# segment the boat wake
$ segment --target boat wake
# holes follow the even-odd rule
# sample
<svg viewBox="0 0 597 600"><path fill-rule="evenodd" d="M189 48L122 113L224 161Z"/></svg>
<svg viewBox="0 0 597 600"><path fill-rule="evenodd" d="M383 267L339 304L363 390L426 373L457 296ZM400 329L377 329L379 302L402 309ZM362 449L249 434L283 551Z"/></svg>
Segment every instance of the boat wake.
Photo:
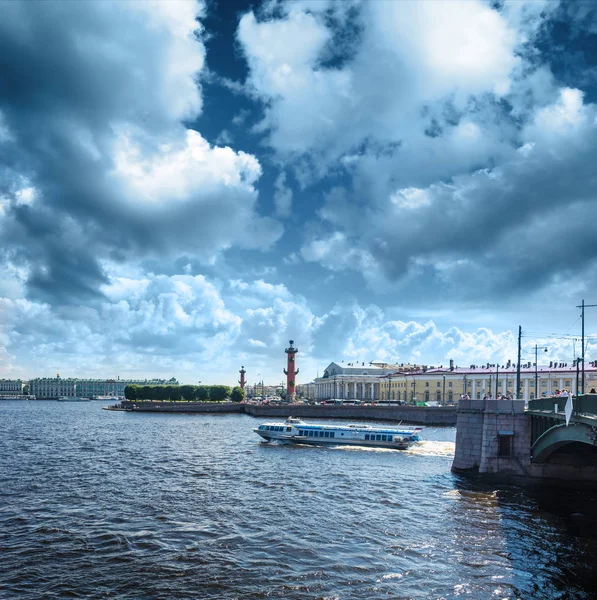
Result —
<svg viewBox="0 0 597 600"><path fill-rule="evenodd" d="M419 456L428 456L453 457L455 452L455 442L445 441L438 441L424 440L416 444L415 444L408 449L406 453L415 454Z"/></svg>

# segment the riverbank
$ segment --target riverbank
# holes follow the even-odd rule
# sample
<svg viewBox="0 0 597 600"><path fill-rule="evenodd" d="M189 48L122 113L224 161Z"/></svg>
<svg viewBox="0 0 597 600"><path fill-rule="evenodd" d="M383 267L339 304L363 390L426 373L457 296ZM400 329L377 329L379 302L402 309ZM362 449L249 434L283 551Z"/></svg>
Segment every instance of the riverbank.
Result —
<svg viewBox="0 0 597 600"><path fill-rule="evenodd" d="M452 426L456 424L457 418L457 407L388 406L326 405L291 404L270 405L258 404L201 402L155 402L123 401L119 408L133 412L196 413L222 414L229 413L246 414L254 417L265 418L286 417L291 416L314 419L344 419L405 422L424 425L443 425Z"/></svg>

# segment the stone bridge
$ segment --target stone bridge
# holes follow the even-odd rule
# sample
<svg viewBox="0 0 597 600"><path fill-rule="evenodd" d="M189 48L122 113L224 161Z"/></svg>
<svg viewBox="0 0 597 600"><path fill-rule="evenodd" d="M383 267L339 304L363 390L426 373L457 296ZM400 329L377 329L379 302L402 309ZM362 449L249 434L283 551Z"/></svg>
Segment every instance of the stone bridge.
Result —
<svg viewBox="0 0 597 600"><path fill-rule="evenodd" d="M597 488L597 394L591 394L572 398L572 411L567 425L565 411L567 398L554 397L531 400L527 408L522 400L505 401L461 400L459 404L455 454L452 470L458 473L471 473L491 478L555 483L564 480Z"/></svg>

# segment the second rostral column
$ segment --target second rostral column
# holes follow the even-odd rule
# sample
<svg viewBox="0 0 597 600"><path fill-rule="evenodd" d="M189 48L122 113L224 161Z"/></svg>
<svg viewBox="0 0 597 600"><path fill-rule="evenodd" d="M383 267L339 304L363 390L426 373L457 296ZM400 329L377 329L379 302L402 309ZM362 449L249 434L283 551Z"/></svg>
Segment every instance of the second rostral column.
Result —
<svg viewBox="0 0 597 600"><path fill-rule="evenodd" d="M244 366L242 366L240 372L239 370L240 375L240 379L238 383L239 383L241 388L244 390L246 382L245 381L245 377L246 371L244 368Z"/></svg>
<svg viewBox="0 0 597 600"><path fill-rule="evenodd" d="M284 372L287 376L287 387L286 400L290 402L294 402L296 397L296 376L299 372L299 369L295 369L295 356L299 349L293 347L293 340L290 340L290 347L285 349L287 356L287 367Z"/></svg>

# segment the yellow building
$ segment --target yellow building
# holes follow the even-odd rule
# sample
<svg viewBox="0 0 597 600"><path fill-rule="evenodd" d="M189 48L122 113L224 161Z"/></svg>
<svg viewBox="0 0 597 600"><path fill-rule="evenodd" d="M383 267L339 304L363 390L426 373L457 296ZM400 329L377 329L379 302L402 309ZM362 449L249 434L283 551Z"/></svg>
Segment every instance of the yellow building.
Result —
<svg viewBox="0 0 597 600"><path fill-rule="evenodd" d="M509 361L503 365L496 364L474 365L464 368L456 366L450 361L450 367L424 367L415 371L398 371L380 377L380 401L412 402L428 402L442 405L456 403L462 395L467 394L473 399L482 399L490 394L494 399L500 395L516 397L517 367ZM555 391L565 389L575 395L577 388L577 366L564 363L552 362L548 365L539 365L536 369L533 363L522 364L520 370L520 397L526 401L542 395L546 396L553 395ZM585 392L597 387L597 361L593 361L585 366ZM582 383L579 372L578 388L582 391Z"/></svg>

